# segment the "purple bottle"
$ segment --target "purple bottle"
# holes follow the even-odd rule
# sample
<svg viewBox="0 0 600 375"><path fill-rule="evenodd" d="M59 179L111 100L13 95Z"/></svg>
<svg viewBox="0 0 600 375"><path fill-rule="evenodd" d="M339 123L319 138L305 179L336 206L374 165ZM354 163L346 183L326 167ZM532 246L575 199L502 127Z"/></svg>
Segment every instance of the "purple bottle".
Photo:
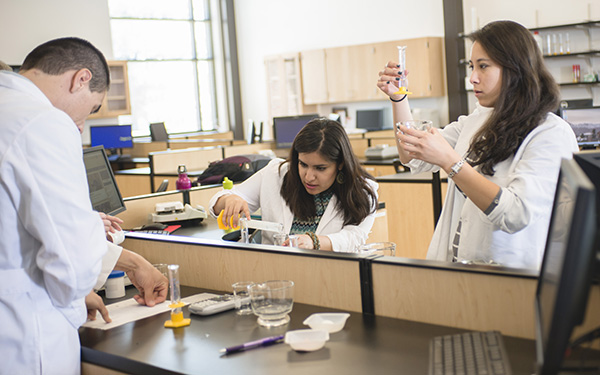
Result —
<svg viewBox="0 0 600 375"><path fill-rule="evenodd" d="M179 190L187 190L191 189L191 180L189 179L185 165L179 165L178 168L178 172L179 176L176 182L176 189Z"/></svg>

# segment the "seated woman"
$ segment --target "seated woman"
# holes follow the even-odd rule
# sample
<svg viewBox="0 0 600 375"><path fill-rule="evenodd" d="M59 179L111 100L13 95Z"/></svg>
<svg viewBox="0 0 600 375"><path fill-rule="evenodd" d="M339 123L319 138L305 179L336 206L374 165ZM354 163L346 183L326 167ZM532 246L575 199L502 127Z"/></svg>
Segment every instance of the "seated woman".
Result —
<svg viewBox="0 0 600 375"><path fill-rule="evenodd" d="M311 120L304 126L294 140L288 160L275 159L248 179L231 190L224 190L216 194L209 203L210 212L215 218L223 210L223 224L232 223L236 228L240 214L249 219L251 212L261 209L262 221L283 223L285 233L298 235L298 247L306 249L327 250L339 252L353 252L360 245L365 243L374 221L377 204L377 185L369 174L363 170L353 152L344 128L337 122L323 118ZM273 244L273 233L262 232L262 243Z"/></svg>
<svg viewBox="0 0 600 375"><path fill-rule="evenodd" d="M473 43L469 65L472 70L470 78L478 103L472 115L464 116L440 130L419 131L400 125L396 138L401 162L409 166L414 173L443 169L448 175L448 189L444 206L428 250L427 259L447 261L471 261L502 264L513 267L539 269L545 246L557 179L562 158L571 158L578 148L575 136L569 125L553 113L558 107L559 88L546 67L539 47L528 30L514 21L496 21L469 36ZM400 72L396 63L390 62L380 74L378 86L392 101L395 122L411 119L410 109L405 95L398 95L394 84L404 72Z"/></svg>

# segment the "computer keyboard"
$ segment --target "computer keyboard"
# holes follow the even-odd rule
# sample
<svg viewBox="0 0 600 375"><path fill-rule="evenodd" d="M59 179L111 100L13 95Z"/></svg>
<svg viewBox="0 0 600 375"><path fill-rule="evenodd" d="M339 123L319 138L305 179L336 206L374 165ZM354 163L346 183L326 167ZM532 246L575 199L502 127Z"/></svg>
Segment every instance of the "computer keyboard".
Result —
<svg viewBox="0 0 600 375"><path fill-rule="evenodd" d="M136 230L136 232L141 233L160 234L165 235L169 235L171 234L169 231L156 229L144 229L140 230Z"/></svg>
<svg viewBox="0 0 600 375"><path fill-rule="evenodd" d="M504 345L502 335L497 331L480 332L476 331L460 334L443 336L439 336L432 339L430 343L430 352L429 375L446 375L450 374L457 375L461 374L465 375L476 374L495 375L499 374L506 375L511 375L512 373Z"/></svg>

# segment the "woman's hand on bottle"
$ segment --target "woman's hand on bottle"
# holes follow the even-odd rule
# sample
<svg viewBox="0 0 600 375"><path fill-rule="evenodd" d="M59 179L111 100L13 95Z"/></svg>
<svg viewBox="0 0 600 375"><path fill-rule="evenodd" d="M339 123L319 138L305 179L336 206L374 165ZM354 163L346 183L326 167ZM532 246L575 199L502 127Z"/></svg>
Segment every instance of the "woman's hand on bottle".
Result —
<svg viewBox="0 0 600 375"><path fill-rule="evenodd" d="M391 61L379 72L379 78L377 82L379 89L391 98L395 100L401 99L405 95L395 93L399 90L399 82L403 76L408 76L408 71L402 72L399 68L398 63Z"/></svg>
<svg viewBox="0 0 600 375"><path fill-rule="evenodd" d="M240 215L244 215L248 219L250 219L250 213L247 202L239 196L234 194L230 194L232 195L227 195L220 198L223 199L225 204L223 209L222 222L227 227L235 228L239 226L239 219Z"/></svg>

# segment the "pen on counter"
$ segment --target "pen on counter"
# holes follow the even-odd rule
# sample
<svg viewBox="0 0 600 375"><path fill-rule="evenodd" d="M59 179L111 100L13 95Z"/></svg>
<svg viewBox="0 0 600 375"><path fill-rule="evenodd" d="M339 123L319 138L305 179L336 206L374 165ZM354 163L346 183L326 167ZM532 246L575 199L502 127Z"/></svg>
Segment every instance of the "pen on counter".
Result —
<svg viewBox="0 0 600 375"><path fill-rule="evenodd" d="M249 342L239 345L221 349L219 353L225 354L229 354L247 350L259 347L267 346L275 344L282 341L284 337L282 334L277 336L268 337L257 340Z"/></svg>

